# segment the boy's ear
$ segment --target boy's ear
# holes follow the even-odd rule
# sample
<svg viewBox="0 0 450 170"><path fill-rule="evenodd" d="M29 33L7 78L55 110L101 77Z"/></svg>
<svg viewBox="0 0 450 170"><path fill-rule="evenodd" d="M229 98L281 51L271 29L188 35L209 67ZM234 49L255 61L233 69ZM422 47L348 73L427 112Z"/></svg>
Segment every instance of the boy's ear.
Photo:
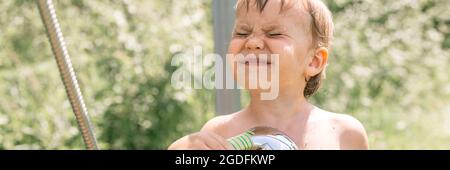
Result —
<svg viewBox="0 0 450 170"><path fill-rule="evenodd" d="M316 49L313 56L312 57L307 66L306 71L306 76L307 78L312 77L318 74L325 69L325 68L327 64L328 54L328 49L324 47L319 47L321 48Z"/></svg>

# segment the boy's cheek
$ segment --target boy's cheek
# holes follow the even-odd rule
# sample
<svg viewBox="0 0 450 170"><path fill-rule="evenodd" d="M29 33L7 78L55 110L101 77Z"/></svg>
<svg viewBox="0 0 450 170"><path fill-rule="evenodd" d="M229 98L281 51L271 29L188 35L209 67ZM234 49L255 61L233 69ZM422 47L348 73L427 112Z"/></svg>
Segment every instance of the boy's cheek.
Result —
<svg viewBox="0 0 450 170"><path fill-rule="evenodd" d="M246 40L238 39L233 38L230 42L229 48L228 51L229 54L236 54L240 53L241 49L243 49L245 41Z"/></svg>
<svg viewBox="0 0 450 170"><path fill-rule="evenodd" d="M295 73L302 74L303 74L304 70L303 64L296 61L292 61L292 59L290 59L286 56L280 56L279 63L279 69L280 75L287 75Z"/></svg>

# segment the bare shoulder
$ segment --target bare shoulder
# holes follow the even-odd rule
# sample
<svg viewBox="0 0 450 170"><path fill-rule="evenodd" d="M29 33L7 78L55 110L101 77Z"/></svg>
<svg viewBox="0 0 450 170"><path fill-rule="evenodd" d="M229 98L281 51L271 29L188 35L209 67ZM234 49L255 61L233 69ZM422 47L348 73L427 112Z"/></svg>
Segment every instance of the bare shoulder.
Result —
<svg viewBox="0 0 450 170"><path fill-rule="evenodd" d="M341 149L368 149L368 138L364 127L362 123L354 117L350 115L346 114L335 113L321 110L322 113L333 127L336 128L338 134L340 146Z"/></svg>
<svg viewBox="0 0 450 170"><path fill-rule="evenodd" d="M368 138L364 127L362 123L358 120L352 116L347 114L340 114L334 113L333 119L332 119L334 124L338 127L339 131L341 149L368 149Z"/></svg>
<svg viewBox="0 0 450 170"><path fill-rule="evenodd" d="M234 115L232 114L228 114L230 115L223 115L217 116L211 119L207 122L204 125L201 130L202 131L206 131L211 132L224 136L224 135L229 124L229 123Z"/></svg>

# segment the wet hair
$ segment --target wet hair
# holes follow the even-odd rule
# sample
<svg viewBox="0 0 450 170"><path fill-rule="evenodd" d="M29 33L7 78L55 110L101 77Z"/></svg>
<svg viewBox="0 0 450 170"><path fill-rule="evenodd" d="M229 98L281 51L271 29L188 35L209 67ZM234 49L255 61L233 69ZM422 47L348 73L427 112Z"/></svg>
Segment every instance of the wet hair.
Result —
<svg viewBox="0 0 450 170"><path fill-rule="evenodd" d="M332 15L330 11L324 3L320 0L281 0L280 13L292 7L295 1L300 2L303 6L304 9L311 17L310 29L312 34L313 40L312 48L324 47L330 50L331 48L331 43L333 36L333 27ZM308 98L314 94L319 88L321 84L322 80L325 76L324 70L318 74L307 79L305 77L306 85L303 92L304 93L304 97ZM256 5L256 8L262 13L267 5L269 0L238 0L236 6L236 10L239 11L245 8L247 12L252 5Z"/></svg>

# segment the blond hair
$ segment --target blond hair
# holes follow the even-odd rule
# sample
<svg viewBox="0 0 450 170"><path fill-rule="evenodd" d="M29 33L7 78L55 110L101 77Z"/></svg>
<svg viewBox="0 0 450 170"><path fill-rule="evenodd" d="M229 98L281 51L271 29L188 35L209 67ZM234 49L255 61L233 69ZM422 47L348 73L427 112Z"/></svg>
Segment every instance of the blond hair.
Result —
<svg viewBox="0 0 450 170"><path fill-rule="evenodd" d="M305 10L312 18L311 29L313 40L312 48L324 47L330 50L331 48L331 43L333 36L333 27L332 15L330 11L326 5L320 0L281 0L281 5L280 12L287 9L292 6L293 2L297 1L301 1L303 6ZM305 77L306 85L304 91L304 96L307 98L314 94L319 88L321 83L324 76L324 70L318 74L308 79L307 81ZM254 1L254 5L262 12L267 4L268 0L237 0L236 8L238 11L244 7L248 10L250 6L251 1Z"/></svg>

